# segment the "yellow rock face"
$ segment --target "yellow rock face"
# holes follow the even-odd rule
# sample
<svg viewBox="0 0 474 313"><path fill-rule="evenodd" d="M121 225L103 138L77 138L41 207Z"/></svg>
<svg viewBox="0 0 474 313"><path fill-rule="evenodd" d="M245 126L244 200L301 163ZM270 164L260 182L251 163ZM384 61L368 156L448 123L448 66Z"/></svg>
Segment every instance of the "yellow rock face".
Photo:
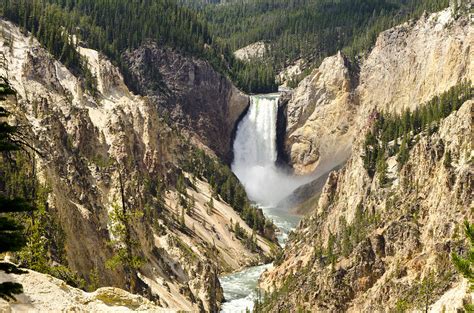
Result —
<svg viewBox="0 0 474 313"><path fill-rule="evenodd" d="M320 167L333 167L348 158L352 143L371 114L374 110L394 112L400 112L407 108L413 109L438 94L443 92L464 79L474 80L474 56L471 47L474 40L474 26L464 17L452 19L450 9L427 17L423 17L415 23L406 23L381 33L373 49L362 62L360 69L352 68L340 53L324 60L320 67L302 81L294 91L292 97L287 106L288 123L287 128L286 149L291 163L297 173L306 174Z"/></svg>

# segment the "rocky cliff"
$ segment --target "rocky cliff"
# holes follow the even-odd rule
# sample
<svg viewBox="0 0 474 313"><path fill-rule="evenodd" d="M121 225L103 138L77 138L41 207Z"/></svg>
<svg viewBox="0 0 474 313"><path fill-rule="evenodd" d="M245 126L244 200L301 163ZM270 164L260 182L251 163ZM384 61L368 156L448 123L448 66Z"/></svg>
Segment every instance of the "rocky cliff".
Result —
<svg viewBox="0 0 474 313"><path fill-rule="evenodd" d="M147 95L150 100L158 106L160 113L167 115L174 124L187 131L197 139L212 150L221 158L230 163L232 156L232 136L237 121L249 104L249 98L238 90L227 78L215 71L209 63L194 57L185 56L168 48L159 47L156 43L149 42L132 52L125 55L130 71L130 82L140 94Z"/></svg>
<svg viewBox="0 0 474 313"><path fill-rule="evenodd" d="M47 275L32 271L28 272L20 275L0 273L0 279L3 281L14 281L22 284L24 291L22 294L16 296L16 300L10 303L0 298L0 311L5 312L108 312L112 313L117 312L169 312L171 311L158 306L142 296L131 294L121 289L110 287L106 287L100 288L93 292L88 293L76 288L69 286L63 281Z"/></svg>
<svg viewBox="0 0 474 313"><path fill-rule="evenodd" d="M423 133L416 138L407 163L400 168L395 155L388 159L388 182L383 184L368 175L363 163L363 140L356 141L352 155L342 170L331 173L314 212L302 221L295 233L291 234L283 255L276 263L275 267L263 275L261 285L264 289L273 293L266 299L263 311L294 311L298 308L313 311L386 312L397 309L412 310L430 307L453 312L466 301L473 301L465 282L456 273L451 262L450 253L465 250L464 235L461 228L463 220L473 220L472 203L472 117L471 112L474 101L470 100L464 103L459 111L453 113L441 123L439 130L431 134Z"/></svg>
<svg viewBox="0 0 474 313"><path fill-rule="evenodd" d="M374 47L359 64L353 64L340 53L324 60L321 65L302 81L294 91L287 107L288 122L287 126L286 151L289 156L289 161L296 173L303 174L310 173L318 167L332 168L348 158L353 140L358 136L361 127L374 109L392 112L400 112L407 108L411 109L465 79L474 79L474 67L471 47L474 39L474 26L467 16L453 18L450 8L439 13L424 16L415 22L409 22L383 32L379 36Z"/></svg>
<svg viewBox="0 0 474 313"><path fill-rule="evenodd" d="M192 147L181 134L179 127L170 128L160 108L162 96L143 97L132 94L125 84L119 70L97 51L79 47L80 53L87 59L91 71L97 80L97 93L93 95L84 89L82 82L44 50L34 38L26 36L15 26L0 20L0 54L2 58L0 74L7 77L17 92L17 99L8 109L14 113L14 122L21 126L38 153L36 158L39 179L50 191L48 198L48 214L55 217L62 232L65 264L88 283L92 282L94 273L99 273L98 286L114 286L145 295L162 307L190 311L217 311L223 297L217 274L235 270L245 265L258 263L271 254L273 244L261 236L256 236L257 252L250 251L242 241L235 238L230 225L239 222L248 233L253 232L232 208L215 194L205 179L182 171L180 164L182 160L190 157L189 152ZM232 121L237 119L247 100L223 77L209 71L209 65L179 57L168 51L160 57L178 58L174 62L162 59L157 65L170 93L163 97L163 106L176 104L176 110L185 111L180 116L191 130L197 123L207 129L197 127L193 129L204 142L221 154L226 154L230 140ZM202 92L214 90L208 104ZM179 66L174 79L168 66ZM211 142L212 138L225 138L221 141ZM204 115L199 112L199 104L203 106ZM225 124L213 128L225 118ZM182 177L181 185L176 181L176 177ZM238 104L226 106L235 99ZM140 57L129 59L139 63ZM124 253L132 258L121 258ZM138 85L148 89L144 82ZM213 206L208 205L213 196Z"/></svg>
<svg viewBox="0 0 474 313"><path fill-rule="evenodd" d="M322 312L380 312L425 310L455 312L465 303L474 301L465 282L453 269L450 253L464 251L465 247L462 225L463 220L474 220L472 209L472 100L466 101L459 110L441 121L438 130L421 132L415 137L405 165L394 154L387 159L387 181L383 182L369 175L364 163L365 135L373 124L378 112L401 113L406 109L415 110L434 97L465 79L474 81L474 67L472 63L473 23L465 16L454 18L448 9L386 31L379 36L375 46L357 67L341 54L328 58L309 76L299 84L287 106L287 128L286 151L296 172L307 173L319 168L329 168L347 159L343 168L330 173L319 198L308 198L305 208L311 207L311 212L291 235L283 253L275 262L273 268L263 274L260 284L267 293L260 308L262 312L301 311Z"/></svg>
<svg viewBox="0 0 474 313"><path fill-rule="evenodd" d="M267 53L267 49L269 49L269 47L264 43L266 42L259 41L239 49L234 52L235 57L240 60L244 61L248 61L258 59L262 59L265 55Z"/></svg>

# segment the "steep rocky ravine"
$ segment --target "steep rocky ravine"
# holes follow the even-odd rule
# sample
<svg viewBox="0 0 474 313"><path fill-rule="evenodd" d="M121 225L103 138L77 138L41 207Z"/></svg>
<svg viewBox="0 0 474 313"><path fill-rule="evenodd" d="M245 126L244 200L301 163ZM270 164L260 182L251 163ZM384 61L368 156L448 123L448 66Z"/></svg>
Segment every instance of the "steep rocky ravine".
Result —
<svg viewBox="0 0 474 313"><path fill-rule="evenodd" d="M248 234L253 232L232 207L215 194L209 181L182 170L182 161L191 157L190 150L198 147L207 152L215 162L232 160L231 142L235 124L249 105L249 98L237 90L227 78L213 70L209 63L148 42L122 56L129 69L126 75L128 84L139 96L130 91L118 69L97 51L78 47L97 79L97 95L84 90L82 82L43 49L34 38L26 36L13 24L0 20L0 75L7 76L18 94L9 108L14 114L12 120L20 125L38 152L36 159L39 179L49 189L48 212L58 220L63 234L65 264L87 282L99 271L99 286L113 286L144 295L156 303L152 304L141 298L134 298L132 305L190 311L218 311L224 296L217 275L270 260L278 248L266 237L256 235L257 249L250 250L232 231L232 223L239 223ZM408 162L399 171L396 157L388 158L388 184L383 185L368 175L363 163L363 135L370 126L374 111L399 113L408 108L413 109L465 79L474 80L474 67L472 63L473 23L467 16L453 17L449 9L383 32L370 52L356 64L340 53L327 59L299 84L279 110L279 146L284 153L279 161L290 164L298 175L318 170L323 173L346 164L340 170L330 173L320 195L321 180L297 191L307 200L301 204L303 210L311 213L300 224L272 269L264 274L260 285L272 295L265 303L267 311L378 311L416 304L420 283L432 279L436 285L429 300L433 310L458 308L466 297L466 282L455 276L448 256L450 252L462 250L462 234L459 226L464 218L472 219L472 149L471 144L472 100L443 120L437 132L420 134L410 151ZM126 211L127 233L132 239L131 252L141 261L137 268L122 265L112 269L108 265L123 245L116 226L118 210ZM82 304L91 297L91 306L103 306L97 297L103 290L90 295L66 288L64 298L73 293ZM348 247L347 237L356 231L358 239ZM453 161L446 162L448 150Z"/></svg>
<svg viewBox="0 0 474 313"><path fill-rule="evenodd" d="M400 112L407 108L413 109L418 105L428 100L464 79L474 79L474 66L471 46L474 40L474 27L467 14L454 18L449 8L441 12L423 16L417 21L408 22L383 32L379 36L372 50L356 64L352 63L341 53L325 59L320 66L302 81L294 91L287 105L287 133L284 145L288 160L297 174L307 174L318 168L330 169L344 162L350 155L352 142L359 134L361 128L374 109L392 112Z"/></svg>
<svg viewBox="0 0 474 313"><path fill-rule="evenodd" d="M283 254L275 263L275 267L263 274L261 285L269 294L263 311L294 311L298 310L369 312L408 308L415 309L421 302L419 293L422 283L432 283L428 301L433 311L453 311L472 296L465 292L467 284L454 272L449 253L462 250L463 243L462 222L466 219L473 221L472 202L472 100L464 103L461 108L442 121L438 130L431 134L425 132L418 136L410 152L407 163L399 170L396 156L387 159L389 183L384 186L367 174L362 157L364 153L364 135L371 124L375 112L400 113L407 109L414 110L429 100L464 80L474 81L474 66L472 62L473 25L467 16L453 17L450 9L440 12L399 26L381 33L372 51L355 67L340 53L323 61L322 65L298 85L287 106L287 136L285 144L289 161L297 173L307 173L322 167L329 168L347 160L343 168L330 174L317 203L313 200L306 204L311 211L290 237ZM444 161L448 153L453 157L449 165Z"/></svg>
<svg viewBox="0 0 474 313"><path fill-rule="evenodd" d="M408 161L399 172L396 155L388 159L388 183L381 185L378 180L369 177L363 163L363 139L355 143L353 153L344 168L331 174L319 200L316 210L301 222L296 232L291 235L283 255L274 268L264 274L261 286L268 291L275 291L265 310L278 311L292 311L298 308L320 311L383 311L409 304L413 310L419 300L419 284L431 274L434 280L429 300L430 305L451 288L456 291L442 303L448 311L461 306L464 298L469 299L465 281L460 281L451 263L450 253L464 248L464 236L462 230L462 221L474 219L472 208L472 183L471 110L474 102L470 100L464 103L458 112L454 112L441 123L439 130L430 135L425 133L419 136L411 149ZM448 153L452 156L450 165L445 159Z"/></svg>
<svg viewBox="0 0 474 313"><path fill-rule="evenodd" d="M231 222L238 223L249 233L253 231L230 206L213 193L208 182L189 173L182 173L180 160L189 157L190 143L184 139L181 126L170 128L163 117L168 109L171 118L181 119L197 135L193 143L211 153L223 156L228 155L233 124L247 105L248 100L226 79L212 70L209 64L194 59L190 61L169 50L154 47L159 55L153 61L164 60L156 64L169 90L159 92L146 85L146 76L138 84L150 98L132 94L124 83L121 73L103 56L94 50L79 48L97 79L98 94L93 96L83 89L81 82L42 48L35 39L24 35L17 27L6 21L0 21L0 53L3 59L0 74L8 77L18 94L10 109L38 152L37 162L40 181L51 190L48 201L48 213L56 217L64 234L65 257L68 267L89 283L93 272L99 272L99 285L120 287L147 296L162 307L177 310L195 310L217 311L223 298L222 292L217 275L261 262L273 254L274 244L259 235L255 238L259 252L252 252L231 231ZM132 253L142 261L137 270L122 265L112 270L106 265L120 249L120 233L116 233L117 209L127 211L128 231L133 240ZM139 50L130 57L130 61L139 64L141 59ZM181 202L183 197L192 203L192 210L185 210ZM170 107L186 112L176 118ZM132 71L139 77L141 68L138 64ZM179 191L177 177L183 177ZM192 94L196 97L194 102L189 100ZM220 110L211 113L213 106ZM209 204L212 196L213 208Z"/></svg>
<svg viewBox="0 0 474 313"><path fill-rule="evenodd" d="M166 115L174 124L187 131L229 164L232 158L232 149L231 144L233 128L240 116L250 104L248 96L239 91L226 77L215 71L209 63L194 57L184 56L168 48L163 48L152 42L148 42L132 52L125 54L130 74L131 84L143 95L147 95L151 101L157 105L161 113Z"/></svg>

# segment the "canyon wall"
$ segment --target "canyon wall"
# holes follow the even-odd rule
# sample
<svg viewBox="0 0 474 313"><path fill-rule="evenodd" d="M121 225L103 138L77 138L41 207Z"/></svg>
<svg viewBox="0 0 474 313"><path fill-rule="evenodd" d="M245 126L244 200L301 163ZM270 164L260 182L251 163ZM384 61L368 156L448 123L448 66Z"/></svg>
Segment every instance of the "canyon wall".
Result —
<svg viewBox="0 0 474 313"><path fill-rule="evenodd" d="M130 74L130 84L135 87L140 94L145 95L158 107L161 113L169 117L173 124L188 132L213 151L222 159L230 164L232 157L232 133L237 121L249 104L249 97L238 90L229 79L214 70L208 62L189 56L185 56L169 48L163 48L152 42L148 42L132 52L124 54Z"/></svg>
<svg viewBox="0 0 474 313"><path fill-rule="evenodd" d="M286 149L296 173L307 173L322 166L335 165L342 159L348 159L342 169L331 172L317 202L310 202L311 210L291 235L283 253L274 263L274 267L263 274L260 284L268 293L263 299L262 312L273 312L305 310L327 312L387 312L393 310L425 310L454 312L473 299L466 280L461 278L452 265L451 253L465 253L466 247L463 230L463 220L474 221L472 207L472 100L468 100L456 111L440 122L437 130L416 135L406 164L401 164L395 155L387 158L387 183L382 183L376 178L370 177L364 165L365 134L374 124L374 112L401 113L406 109L414 110L432 98L465 80L474 81L473 55L471 48L474 39L472 22L465 16L454 18L448 9L382 32L373 49L357 69L341 54L326 59L319 68L299 84L288 104L288 116Z"/></svg>
<svg viewBox="0 0 474 313"><path fill-rule="evenodd" d="M218 274L233 271L247 265L262 262L272 255L276 246L264 237L256 236L257 252L250 251L244 243L235 237L230 225L238 222L247 233L253 232L231 207L212 192L206 179L181 171L181 161L190 157L189 152L192 147L179 127L170 127L160 106L161 96L171 102L165 104L187 112L180 117L189 121L188 128L200 135L195 141L199 147L209 144L219 155L227 153L233 123L247 104L247 98L239 93L226 79L210 70L210 65L183 60L166 49L169 58L177 58L177 64L160 63L164 67L180 64L189 70L177 71L175 80L168 79L172 72L161 73L168 88L174 90L171 95L146 97L134 95L124 83L121 73L103 55L93 50L79 47L79 52L87 59L90 70L97 79L97 92L93 94L83 88L82 81L44 50L34 38L26 36L16 26L1 20L0 53L3 59L0 74L8 78L17 93L17 98L8 108L13 114L11 122L20 126L27 139L37 151L36 160L40 182L49 190L47 213L55 219L63 234L62 239L64 264L87 282L91 282L93 273L100 273L98 286L114 286L147 296L159 306L176 310L196 310L217 311L223 299ZM120 264L112 267L108 265L115 260L123 244L123 228L131 239L130 252L139 260L138 265ZM209 104L198 91L216 89ZM179 104L179 91L181 96L191 98L188 102ZM188 211L183 208L183 198L192 204ZM197 73L203 66L208 71L203 77ZM180 189L176 188L178 175L183 178ZM199 112L199 105L204 105L205 116ZM208 130L197 127L194 123L207 126ZM224 118L227 123L215 128ZM213 137L225 140L212 143ZM213 197L213 208L208 204Z"/></svg>
<svg viewBox="0 0 474 313"><path fill-rule="evenodd" d="M379 35L374 47L358 65L353 64L340 53L324 60L321 65L302 81L294 91L287 107L287 137L285 143L289 161L297 174L307 174L319 167L330 169L346 160L350 154L352 141L360 134L361 127L374 110L389 112L400 112L408 108L412 109L463 80L474 78L473 56L471 47L474 40L474 28L468 16L453 18L450 8L439 13L424 16L415 22L411 21L383 32Z"/></svg>
<svg viewBox="0 0 474 313"><path fill-rule="evenodd" d="M283 255L275 262L276 266L263 274L261 285L266 291L275 292L267 303L266 312L293 311L299 308L316 311L347 311L351 312L374 311L387 311L404 305L414 310L426 301L430 305L452 311L463 306L464 301L472 301L465 279L461 280L453 266L450 253L466 251L463 228L463 220L473 221L474 217L472 210L472 117L471 112L474 101L470 100L464 103L459 111L453 113L441 123L439 130L429 135L425 133L418 136L409 156L409 161L399 170L396 155L388 158L388 183L382 184L368 175L363 162L363 139L356 141L352 154L343 169L330 174L314 211L300 223L296 231L290 236ZM436 306L436 299L443 299L443 294L447 294L443 303ZM430 288L429 294L423 293L422 288ZM446 161L448 153L452 156L452 162Z"/></svg>

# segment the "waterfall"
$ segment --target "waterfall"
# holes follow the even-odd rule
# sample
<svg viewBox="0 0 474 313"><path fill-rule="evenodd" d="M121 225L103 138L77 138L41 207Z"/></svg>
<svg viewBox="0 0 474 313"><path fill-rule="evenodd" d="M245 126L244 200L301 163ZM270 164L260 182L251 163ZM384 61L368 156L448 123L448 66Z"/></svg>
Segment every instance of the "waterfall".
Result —
<svg viewBox="0 0 474 313"><path fill-rule="evenodd" d="M249 166L272 166L275 162L277 157L276 140L276 125L278 106L278 96L252 96L249 110L247 114L239 125L234 143L234 166L240 166L244 165Z"/></svg>
<svg viewBox="0 0 474 313"><path fill-rule="evenodd" d="M289 232L296 227L299 217L289 213L287 208L280 202L289 195L299 186L310 181L307 177L295 177L280 169L276 165L277 155L277 132L278 94L266 95L252 96L250 106L247 114L238 125L236 136L233 147L234 151L234 160L231 168L245 188L249 199L255 202L261 208L266 217L273 221L280 230L278 236L280 244L284 244ZM258 278L264 270L271 265L267 264L261 266L251 267L239 272L221 278L221 282L227 302L223 304L222 312L246 312L247 309L251 311L257 295L255 291L257 284Z"/></svg>
<svg viewBox="0 0 474 313"><path fill-rule="evenodd" d="M302 184L301 178L297 178L289 175L278 168L275 163L277 159L276 132L279 95L259 95L252 96L249 110L238 126L233 148L234 150L234 161L232 165L232 170L243 184L250 199L263 206L275 206L295 189Z"/></svg>

